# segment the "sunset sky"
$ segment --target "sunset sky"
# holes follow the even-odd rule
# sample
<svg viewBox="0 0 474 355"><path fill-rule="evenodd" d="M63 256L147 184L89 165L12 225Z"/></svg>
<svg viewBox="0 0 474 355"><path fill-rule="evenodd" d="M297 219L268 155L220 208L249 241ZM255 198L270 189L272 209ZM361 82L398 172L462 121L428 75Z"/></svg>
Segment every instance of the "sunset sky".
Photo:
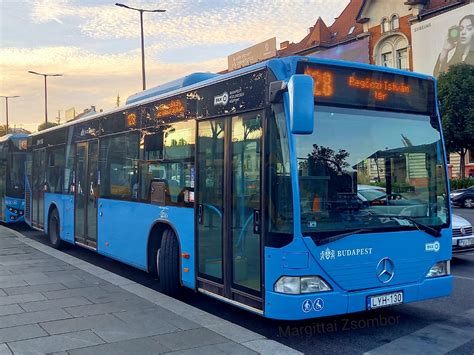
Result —
<svg viewBox="0 0 474 355"><path fill-rule="evenodd" d="M74 107L78 113L94 104L97 109L114 109L118 93L123 104L128 96L141 90L141 63L139 13L114 6L115 1L131 6L152 9L166 9L166 13L147 13L144 17L147 89L193 72L216 71L227 69L227 55L275 36L278 44L286 40L297 42L303 38L320 15L329 26L350 0L309 0L235 1L215 0L203 1L99 0L0 0L0 95L18 95L22 97L9 100L9 116L10 126L22 127L34 131L44 119L44 82L42 77L26 73L30 70L45 73L60 73L65 76L48 78L48 116L50 121L55 120L60 109L63 120L65 110ZM5 99L0 100L0 122L5 123Z"/></svg>

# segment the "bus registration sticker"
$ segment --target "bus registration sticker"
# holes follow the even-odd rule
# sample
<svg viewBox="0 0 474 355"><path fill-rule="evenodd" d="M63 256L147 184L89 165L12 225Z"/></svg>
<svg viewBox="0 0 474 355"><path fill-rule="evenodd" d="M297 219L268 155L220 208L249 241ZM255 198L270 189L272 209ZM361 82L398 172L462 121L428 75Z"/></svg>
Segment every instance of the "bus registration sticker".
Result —
<svg viewBox="0 0 474 355"><path fill-rule="evenodd" d="M390 293L372 296L367 297L367 309L374 309L384 307L386 307L403 303L403 293L402 291L398 291L396 292Z"/></svg>

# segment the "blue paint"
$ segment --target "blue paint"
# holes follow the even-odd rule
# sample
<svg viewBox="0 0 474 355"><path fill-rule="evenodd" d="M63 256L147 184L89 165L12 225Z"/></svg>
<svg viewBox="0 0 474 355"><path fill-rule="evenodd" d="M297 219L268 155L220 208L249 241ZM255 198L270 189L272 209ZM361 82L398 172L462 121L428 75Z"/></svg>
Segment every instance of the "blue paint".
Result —
<svg viewBox="0 0 474 355"><path fill-rule="evenodd" d="M4 199L5 204L4 215L5 216L3 222L7 223L24 222L25 200L21 198L14 198L6 196Z"/></svg>
<svg viewBox="0 0 474 355"><path fill-rule="evenodd" d="M44 193L44 232L48 234L48 228L49 212L51 207L54 206L57 208L59 214L60 220L60 239L70 243L74 243L74 196L70 195L51 193Z"/></svg>
<svg viewBox="0 0 474 355"><path fill-rule="evenodd" d="M452 276L427 279L425 277L430 268L437 262L451 259L451 230L444 229L441 238L436 239L419 230L383 233L360 234L318 247L310 237L295 238L293 242L282 248L265 248L265 316L270 318L294 320L362 311L366 310L366 297L396 291L404 291L404 303L419 301L437 297L448 296L452 288ZM324 278L334 290L329 292L297 295L286 295L273 292L275 283L281 275L293 276L318 275ZM395 265L395 275L388 284L381 284L376 275L376 264L384 257L390 257ZM304 253L309 251L310 257L308 267L303 269L281 268L282 264L286 264L290 253ZM303 312L302 307L303 302L308 299L314 302L319 297L324 303L324 307L318 311ZM350 256L337 256L339 251L372 247L370 254ZM442 248L437 252L425 251L426 243L440 242ZM326 259L324 252L328 248L336 252L334 258ZM383 242L390 237L390 243Z"/></svg>
<svg viewBox="0 0 474 355"><path fill-rule="evenodd" d="M171 225L177 235L180 246L180 253L186 253L190 254L190 259L181 258L181 275L183 285L190 288L195 288L195 270L194 265L195 261L194 244L194 209L167 206L163 207L149 204L105 199L98 199L98 252L107 256L143 270L147 271L147 254L148 236L155 222L160 221ZM188 268L189 272L183 272L184 268Z"/></svg>

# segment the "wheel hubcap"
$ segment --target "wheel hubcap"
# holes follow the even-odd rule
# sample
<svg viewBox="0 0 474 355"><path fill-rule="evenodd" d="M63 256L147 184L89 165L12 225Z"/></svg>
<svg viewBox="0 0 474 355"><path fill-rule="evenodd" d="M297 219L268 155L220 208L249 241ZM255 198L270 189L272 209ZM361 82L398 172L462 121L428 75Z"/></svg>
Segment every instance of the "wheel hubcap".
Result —
<svg viewBox="0 0 474 355"><path fill-rule="evenodd" d="M470 198L469 198L465 200L464 203L465 207L472 208L473 206L473 200Z"/></svg>

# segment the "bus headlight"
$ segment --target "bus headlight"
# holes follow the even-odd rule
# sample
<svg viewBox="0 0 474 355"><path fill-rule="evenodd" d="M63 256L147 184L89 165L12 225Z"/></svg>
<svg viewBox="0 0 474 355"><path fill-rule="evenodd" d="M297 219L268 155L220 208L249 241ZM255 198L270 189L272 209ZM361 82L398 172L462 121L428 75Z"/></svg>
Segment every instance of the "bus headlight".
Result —
<svg viewBox="0 0 474 355"><path fill-rule="evenodd" d="M302 294L324 292L333 290L325 280L318 276L305 276L301 277L291 276L283 276L275 283L274 290L275 292L287 294Z"/></svg>
<svg viewBox="0 0 474 355"><path fill-rule="evenodd" d="M434 265L431 268L425 277L430 278L444 276L446 276L450 274L450 262L448 261L440 261L442 262L438 262Z"/></svg>

